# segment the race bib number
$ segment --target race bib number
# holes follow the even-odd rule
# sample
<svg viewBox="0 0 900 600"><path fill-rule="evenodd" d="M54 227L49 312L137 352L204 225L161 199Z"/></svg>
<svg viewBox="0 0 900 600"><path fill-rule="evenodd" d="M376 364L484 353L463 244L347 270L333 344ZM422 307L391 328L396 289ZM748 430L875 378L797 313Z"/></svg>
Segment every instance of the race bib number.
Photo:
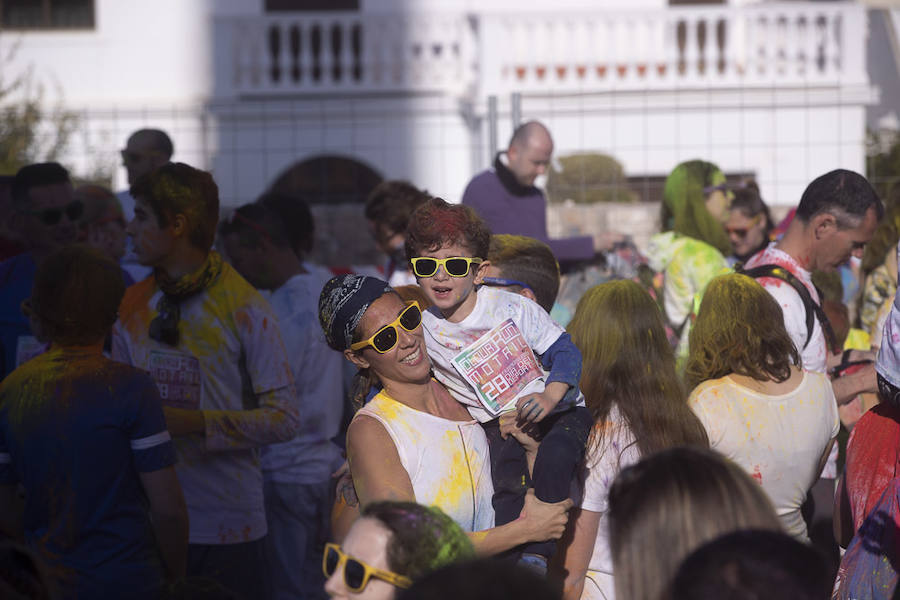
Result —
<svg viewBox="0 0 900 600"><path fill-rule="evenodd" d="M511 318L502 323L485 334L453 358L454 367L473 387L479 400L486 410L494 415L509 409L532 382L542 378L543 374L533 352L526 342L521 332Z"/></svg>
<svg viewBox="0 0 900 600"><path fill-rule="evenodd" d="M181 353L152 350L150 353L149 370L157 386L163 405L175 408L192 409L199 409L201 397L201 377L199 359Z"/></svg>

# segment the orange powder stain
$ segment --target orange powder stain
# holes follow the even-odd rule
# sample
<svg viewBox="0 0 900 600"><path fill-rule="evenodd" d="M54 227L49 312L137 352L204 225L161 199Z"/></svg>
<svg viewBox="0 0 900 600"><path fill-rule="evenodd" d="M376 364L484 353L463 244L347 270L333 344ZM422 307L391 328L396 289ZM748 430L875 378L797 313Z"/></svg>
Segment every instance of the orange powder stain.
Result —
<svg viewBox="0 0 900 600"><path fill-rule="evenodd" d="M253 329L253 323L251 317L244 310L240 310L234 313L234 317L240 329L241 329L249 333L251 333Z"/></svg>

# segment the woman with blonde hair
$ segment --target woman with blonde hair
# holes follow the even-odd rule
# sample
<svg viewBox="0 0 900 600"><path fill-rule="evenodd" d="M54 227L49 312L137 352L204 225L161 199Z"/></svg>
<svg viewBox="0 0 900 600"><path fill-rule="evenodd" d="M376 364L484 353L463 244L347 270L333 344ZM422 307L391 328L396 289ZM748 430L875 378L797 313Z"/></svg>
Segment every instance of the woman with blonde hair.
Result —
<svg viewBox="0 0 900 600"><path fill-rule="evenodd" d="M688 402L706 428L712 447L744 468L767 492L788 533L803 541L807 541L807 529L800 510L809 489L818 479L839 428L837 408L831 384L826 374L801 370L799 354L784 326L781 308L772 296L753 279L740 273L717 277L709 284L690 337L690 353L686 369L686 381L694 388Z"/></svg>
<svg viewBox="0 0 900 600"><path fill-rule="evenodd" d="M627 279L594 286L581 299L568 331L584 357L580 386L595 422L589 441L584 476L584 496L580 509L575 511L563 551L566 572L565 598L611 598L613 593L613 570L606 537L607 491L621 468L662 449L680 445L709 446L702 424L687 407L686 395L676 372L673 351L667 340L658 305L640 285Z"/></svg>
<svg viewBox="0 0 900 600"><path fill-rule="evenodd" d="M717 453L707 449L681 447L659 452L621 471L609 492L609 538L615 573L615 593L620 598L631 600L660 600L667 597L671 583L682 561L700 546L727 533L747 529L782 530L769 500L757 484L741 469Z"/></svg>

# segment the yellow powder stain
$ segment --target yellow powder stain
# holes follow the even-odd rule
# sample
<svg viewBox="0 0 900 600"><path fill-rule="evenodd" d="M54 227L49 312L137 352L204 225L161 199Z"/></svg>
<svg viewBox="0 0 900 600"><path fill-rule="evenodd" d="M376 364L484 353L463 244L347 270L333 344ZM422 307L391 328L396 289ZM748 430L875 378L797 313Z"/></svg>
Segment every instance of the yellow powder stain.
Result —
<svg viewBox="0 0 900 600"><path fill-rule="evenodd" d="M441 452L450 457L452 466L432 502L447 512L456 512L450 508L471 505L472 499L472 485L467 462L459 432L450 430L445 432L438 442L441 448Z"/></svg>

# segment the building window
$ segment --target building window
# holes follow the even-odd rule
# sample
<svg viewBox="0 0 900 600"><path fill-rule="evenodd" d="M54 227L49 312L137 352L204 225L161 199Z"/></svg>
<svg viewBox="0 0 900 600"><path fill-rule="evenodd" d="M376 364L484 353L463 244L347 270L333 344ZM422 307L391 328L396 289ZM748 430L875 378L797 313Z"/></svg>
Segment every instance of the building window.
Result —
<svg viewBox="0 0 900 600"><path fill-rule="evenodd" d="M359 0L265 0L265 11L270 12L297 11L359 11Z"/></svg>
<svg viewBox="0 0 900 600"><path fill-rule="evenodd" d="M0 0L0 28L16 30L69 29L95 29L95 0Z"/></svg>

